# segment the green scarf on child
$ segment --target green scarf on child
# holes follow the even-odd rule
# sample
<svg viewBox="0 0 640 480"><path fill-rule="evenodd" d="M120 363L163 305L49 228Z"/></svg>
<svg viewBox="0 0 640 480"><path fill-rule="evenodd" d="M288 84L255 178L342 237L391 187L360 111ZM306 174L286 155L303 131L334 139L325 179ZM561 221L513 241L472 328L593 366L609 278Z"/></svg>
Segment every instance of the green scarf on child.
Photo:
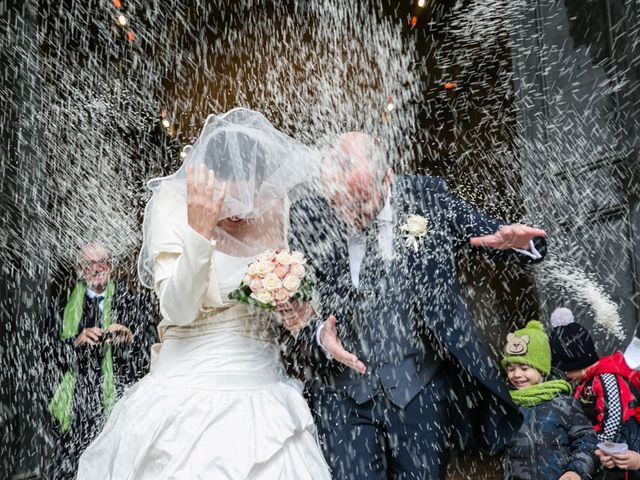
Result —
<svg viewBox="0 0 640 480"><path fill-rule="evenodd" d="M550 400L563 393L570 394L572 390L570 384L564 380L552 380L527 387L523 389L510 391L511 398L518 406L527 407L533 407Z"/></svg>
<svg viewBox="0 0 640 480"><path fill-rule="evenodd" d="M77 371L67 371L64 375L48 406L48 410L60 424L61 433L65 433L70 429L73 415L73 402L77 377ZM64 341L77 336L80 322L82 318L84 302L87 288L86 284L81 281L74 288L64 310L63 324L60 340ZM108 416L115 401L116 392L111 347L111 343L103 342L103 358L101 366L102 376L102 399L104 416ZM111 323L111 301L115 287L113 282L109 282L104 295L102 321L102 329L107 330Z"/></svg>

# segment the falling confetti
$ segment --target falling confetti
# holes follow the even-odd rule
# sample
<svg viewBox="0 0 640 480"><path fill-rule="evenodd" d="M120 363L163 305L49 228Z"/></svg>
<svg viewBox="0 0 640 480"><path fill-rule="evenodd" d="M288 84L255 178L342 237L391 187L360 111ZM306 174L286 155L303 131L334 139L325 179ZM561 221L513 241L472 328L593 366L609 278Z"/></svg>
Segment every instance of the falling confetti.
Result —
<svg viewBox="0 0 640 480"><path fill-rule="evenodd" d="M0 435L13 449L0 460L0 478L38 469L38 455L47 443L41 412L47 386L55 379L43 377L39 333L48 297L63 293L75 275L78 247L94 241L102 242L117 265L119 274L140 292L135 265L142 238L140 223L148 196L145 181L177 170L207 115L243 106L263 112L277 127L321 152L331 147L339 134L351 130L366 130L383 145L397 173L431 173L448 178L452 190L493 216L539 225L548 232L550 258L532 269L494 267L462 253L458 262L467 303L491 350L498 351L507 326L550 311L567 301L583 306L601 351L623 348L637 323L637 227L640 177L637 160L638 138L640 31L637 2L622 2L609 12L595 2L491 0L469 2L305 1L141 0L102 2L32 1L0 3L2 59L0 89L3 140L0 242L2 280L0 284ZM486 459L461 469L460 478L491 478ZM448 255L436 248L424 257Z"/></svg>

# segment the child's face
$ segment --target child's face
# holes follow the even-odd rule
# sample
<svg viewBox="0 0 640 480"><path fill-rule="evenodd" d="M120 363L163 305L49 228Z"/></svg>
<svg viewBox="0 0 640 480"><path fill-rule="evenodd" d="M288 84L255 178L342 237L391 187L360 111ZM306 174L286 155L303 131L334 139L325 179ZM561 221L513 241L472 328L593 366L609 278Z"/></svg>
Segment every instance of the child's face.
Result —
<svg viewBox="0 0 640 480"><path fill-rule="evenodd" d="M541 383L543 380L542 374L534 368L526 365L518 364L509 364L507 367L507 374L509 382L518 389L522 389L534 385Z"/></svg>
<svg viewBox="0 0 640 480"><path fill-rule="evenodd" d="M584 376L586 369L580 369L576 370L566 371L566 380L571 383L580 383L582 380Z"/></svg>

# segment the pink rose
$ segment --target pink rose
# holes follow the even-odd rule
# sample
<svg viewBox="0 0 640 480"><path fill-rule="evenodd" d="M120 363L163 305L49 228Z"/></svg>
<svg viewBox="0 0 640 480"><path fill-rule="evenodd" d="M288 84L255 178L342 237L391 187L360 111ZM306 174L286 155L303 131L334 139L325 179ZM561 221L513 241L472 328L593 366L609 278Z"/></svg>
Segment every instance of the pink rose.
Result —
<svg viewBox="0 0 640 480"><path fill-rule="evenodd" d="M263 260L256 263L256 273L261 276L265 276L271 272L273 271L274 266L272 263Z"/></svg>
<svg viewBox="0 0 640 480"><path fill-rule="evenodd" d="M293 264L290 268L290 273L295 276L301 279L305 278L305 269L304 265L297 263L298 264Z"/></svg>
<svg viewBox="0 0 640 480"><path fill-rule="evenodd" d="M284 279L287 275L289 272L289 266L280 264L275 267L274 272L280 279Z"/></svg>
<svg viewBox="0 0 640 480"><path fill-rule="evenodd" d="M258 263L260 262L255 262L251 264L250 264L248 268L248 275L257 275L258 273Z"/></svg>
<svg viewBox="0 0 640 480"><path fill-rule="evenodd" d="M253 278L249 284L250 289L252 292L256 292L262 289L263 287L263 283L261 279L257 278Z"/></svg>
<svg viewBox="0 0 640 480"><path fill-rule="evenodd" d="M286 301L290 298L290 294L289 291L284 288L281 288L273 292L273 296L276 302L281 303L285 302Z"/></svg>
<svg viewBox="0 0 640 480"><path fill-rule="evenodd" d="M292 262L291 255L285 250L281 250L276 253L275 257L278 263L282 264L283 265L290 265Z"/></svg>
<svg viewBox="0 0 640 480"><path fill-rule="evenodd" d="M263 284L266 290L273 292L283 287L282 281L278 276L273 273L270 273L265 276L263 280Z"/></svg>
<svg viewBox="0 0 640 480"><path fill-rule="evenodd" d="M288 290L292 292L296 292L300 286L301 284L301 280L297 277L293 275L288 275L282 282L282 286Z"/></svg>
<svg viewBox="0 0 640 480"><path fill-rule="evenodd" d="M302 253L298 251L293 251L290 256L293 263L302 263L300 264L306 263L306 259Z"/></svg>
<svg viewBox="0 0 640 480"><path fill-rule="evenodd" d="M272 293L265 289L258 292L252 292L251 297L256 299L257 300L262 303L269 304L274 304L274 299Z"/></svg>
<svg viewBox="0 0 640 480"><path fill-rule="evenodd" d="M264 252L257 256L257 260L260 261L264 261L268 263L272 263L275 259L275 254L276 252L272 250L268 250Z"/></svg>

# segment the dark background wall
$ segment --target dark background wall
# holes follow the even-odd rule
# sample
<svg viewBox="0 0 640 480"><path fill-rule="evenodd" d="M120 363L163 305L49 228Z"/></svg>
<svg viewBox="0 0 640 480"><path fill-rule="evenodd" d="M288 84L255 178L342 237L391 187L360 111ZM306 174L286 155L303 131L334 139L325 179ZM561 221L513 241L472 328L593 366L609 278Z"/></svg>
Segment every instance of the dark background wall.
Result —
<svg viewBox="0 0 640 480"><path fill-rule="evenodd" d="M640 263L638 235L640 206L638 201L640 166L638 155L639 85L638 14L636 2L613 0L552 2L544 0L529 4L524 1L511 11L514 81L520 134L518 139L527 209L542 216L555 242L554 273L547 271L545 275L565 275L567 282L552 282L544 288L544 301L548 306L562 301L575 309L578 320L592 328L596 317L606 317L608 311L594 285L610 297L620 316L625 339L616 338L595 325L596 338L602 354L625 346L640 321L638 270Z"/></svg>

